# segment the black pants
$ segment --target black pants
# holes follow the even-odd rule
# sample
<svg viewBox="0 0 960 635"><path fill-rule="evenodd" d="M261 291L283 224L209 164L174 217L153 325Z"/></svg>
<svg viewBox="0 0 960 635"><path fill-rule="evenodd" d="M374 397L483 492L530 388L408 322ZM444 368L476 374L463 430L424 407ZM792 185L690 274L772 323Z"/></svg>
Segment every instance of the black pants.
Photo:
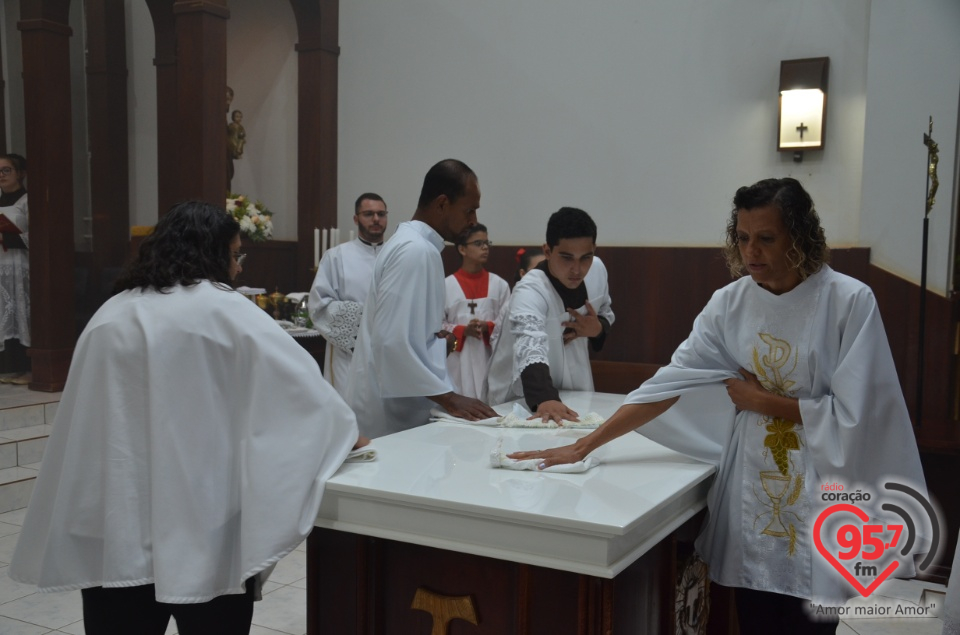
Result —
<svg viewBox="0 0 960 635"><path fill-rule="evenodd" d="M175 618L179 635L249 635L253 613L253 579L246 582L246 593L220 596L206 603L194 604L171 604L156 602L154 584L133 587L119 588L94 587L82 590L84 627L86 635L163 635L171 617Z"/></svg>
<svg viewBox="0 0 960 635"><path fill-rule="evenodd" d="M836 616L826 621L814 621L804 608L810 602L794 597L773 593L742 588L735 588L735 598L741 635L835 635L839 620Z"/></svg>

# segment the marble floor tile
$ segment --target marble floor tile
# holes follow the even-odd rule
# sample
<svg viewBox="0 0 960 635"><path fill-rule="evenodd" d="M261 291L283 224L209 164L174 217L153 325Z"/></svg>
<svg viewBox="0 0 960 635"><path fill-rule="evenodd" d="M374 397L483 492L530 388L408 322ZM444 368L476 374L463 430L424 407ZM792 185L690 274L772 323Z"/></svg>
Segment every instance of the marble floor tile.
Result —
<svg viewBox="0 0 960 635"><path fill-rule="evenodd" d="M0 513L0 522L2 522L22 526L24 517L25 517L27 509L25 507L19 509L3 513Z"/></svg>
<svg viewBox="0 0 960 635"><path fill-rule="evenodd" d="M306 591L294 587L284 586L264 596L264 601L255 603L253 624L282 633L292 635L304 635L306 631Z"/></svg>
<svg viewBox="0 0 960 635"><path fill-rule="evenodd" d="M306 590L306 576L298 580L293 582L288 585L290 586Z"/></svg>
<svg viewBox="0 0 960 635"><path fill-rule="evenodd" d="M8 433L12 432L17 429L28 427L33 427L45 424L45 407L41 404L27 405L0 410L0 430L4 431L4 437Z"/></svg>
<svg viewBox="0 0 960 635"><path fill-rule="evenodd" d="M72 624L82 619L82 609L80 593L76 591L59 593L43 593L37 592L12 601L0 606L3 616L44 627L48 629L59 629Z"/></svg>
<svg viewBox="0 0 960 635"><path fill-rule="evenodd" d="M253 624L249 635L288 635L279 631L278 631Z"/></svg>
<svg viewBox="0 0 960 635"><path fill-rule="evenodd" d="M278 562L269 580L277 582L281 584L289 584L306 577L306 556L305 552L293 551Z"/></svg>
<svg viewBox="0 0 960 635"><path fill-rule="evenodd" d="M19 525L17 525L0 521L0 537L9 535L20 532L21 528Z"/></svg>
<svg viewBox="0 0 960 635"><path fill-rule="evenodd" d="M0 563L5 564L10 564L14 550L19 536L19 532L0 537Z"/></svg>
<svg viewBox="0 0 960 635"><path fill-rule="evenodd" d="M0 438L18 441L22 441L49 437L49 435L52 429L52 425L46 424L38 424L0 431Z"/></svg>
<svg viewBox="0 0 960 635"><path fill-rule="evenodd" d="M0 616L0 635L44 635L52 631L48 628L13 619L6 617Z"/></svg>
<svg viewBox="0 0 960 635"><path fill-rule="evenodd" d="M6 604L6 603L37 592L35 587L17 582L9 578L7 574L8 567L5 565L0 568L0 605ZM4 614L1 605L0 607L0 615Z"/></svg>

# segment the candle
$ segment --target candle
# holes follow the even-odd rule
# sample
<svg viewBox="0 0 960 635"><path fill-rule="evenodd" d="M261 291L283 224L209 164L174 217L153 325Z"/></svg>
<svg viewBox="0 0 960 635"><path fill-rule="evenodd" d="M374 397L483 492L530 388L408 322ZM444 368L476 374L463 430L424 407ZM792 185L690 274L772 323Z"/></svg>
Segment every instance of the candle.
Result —
<svg viewBox="0 0 960 635"><path fill-rule="evenodd" d="M339 229L335 227L331 229L331 247L337 246L339 243Z"/></svg>
<svg viewBox="0 0 960 635"><path fill-rule="evenodd" d="M349 233L349 240L352 242L355 238L355 232L354 230L350 230Z"/></svg>
<svg viewBox="0 0 960 635"><path fill-rule="evenodd" d="M328 245L328 231L325 227L322 231L322 237L321 244L322 244L321 257L326 252Z"/></svg>
<svg viewBox="0 0 960 635"><path fill-rule="evenodd" d="M314 228L314 261L316 266L320 265L319 264L320 254L320 231L318 228Z"/></svg>

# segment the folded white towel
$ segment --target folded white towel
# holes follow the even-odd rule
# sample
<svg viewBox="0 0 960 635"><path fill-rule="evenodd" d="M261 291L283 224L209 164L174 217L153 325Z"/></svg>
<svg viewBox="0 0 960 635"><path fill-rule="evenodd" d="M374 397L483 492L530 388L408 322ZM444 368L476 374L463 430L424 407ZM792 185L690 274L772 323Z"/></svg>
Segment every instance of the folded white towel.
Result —
<svg viewBox="0 0 960 635"><path fill-rule="evenodd" d="M561 473L583 473L601 464L597 457L589 456L575 463L554 465L540 470L541 459L531 459L519 460L507 458L507 453L502 451L502 438L497 441L495 448L490 453L491 467L495 468Z"/></svg>
<svg viewBox="0 0 960 635"><path fill-rule="evenodd" d="M512 411L506 415L474 421L456 417L438 408L431 409L431 421L442 421L472 425L507 428L556 429L560 428L573 429L596 429L606 420L594 411L580 418L579 422L564 420L562 426L553 421L544 422L539 419L529 420L531 414L519 404L514 404Z"/></svg>
<svg viewBox="0 0 960 635"><path fill-rule="evenodd" d="M358 462L370 462L377 459L377 449L372 446L372 443L351 451L346 457L345 462L355 463Z"/></svg>

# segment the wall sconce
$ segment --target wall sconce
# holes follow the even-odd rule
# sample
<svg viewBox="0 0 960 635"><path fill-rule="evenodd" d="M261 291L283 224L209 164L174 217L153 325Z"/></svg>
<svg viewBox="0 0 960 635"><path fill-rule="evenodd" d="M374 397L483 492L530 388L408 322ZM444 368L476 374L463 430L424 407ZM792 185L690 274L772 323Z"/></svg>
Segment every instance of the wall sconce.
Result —
<svg viewBox="0 0 960 635"><path fill-rule="evenodd" d="M789 151L794 153L793 158L795 162L801 162L804 150L823 149L824 141L827 85L829 61L827 57L782 61L780 71L780 94L777 150L783 152Z"/></svg>

